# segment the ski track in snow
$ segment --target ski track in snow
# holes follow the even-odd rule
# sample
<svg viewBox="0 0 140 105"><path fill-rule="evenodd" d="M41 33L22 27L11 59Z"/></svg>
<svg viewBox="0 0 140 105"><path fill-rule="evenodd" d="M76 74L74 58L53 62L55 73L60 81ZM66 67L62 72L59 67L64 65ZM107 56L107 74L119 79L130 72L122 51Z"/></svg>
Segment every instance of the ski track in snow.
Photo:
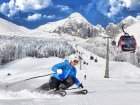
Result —
<svg viewBox="0 0 140 105"><path fill-rule="evenodd" d="M0 96L1 99L24 99L37 98L51 98L51 95L46 94L42 94L38 92L32 92L28 90L22 90L18 92L8 91L9 90L5 91L7 90L0 90L1 95ZM3 93L5 95L3 98ZM56 97L58 97L57 94ZM53 98L55 98L54 96Z"/></svg>
<svg viewBox="0 0 140 105"><path fill-rule="evenodd" d="M85 82L85 86L88 86L89 93L86 95L82 95L68 94L70 93L68 90L67 96L63 97L61 97L57 95L48 95L36 93L31 93L30 91L26 90L22 90L18 92L2 91L0 91L1 94L5 96L5 98L1 98L0 101L0 105L139 105L140 99L139 101L139 96L140 96L138 92L140 92L139 88L140 84L140 82L133 81L127 80L122 81L120 80L112 80L114 79L106 80L108 79L98 80L88 79L86 83ZM91 84L92 83L94 84ZM136 85L133 85L134 84Z"/></svg>
<svg viewBox="0 0 140 105"><path fill-rule="evenodd" d="M94 61L88 59L86 59L90 57L90 52L78 46L78 50L85 53L83 57L89 64L88 66L84 65L82 65L82 70L79 70L79 65L75 66L78 70L77 75L79 79L83 84L86 89L90 92L86 95L80 95L72 94L71 91L67 91L67 95L65 97L61 97L58 95L53 95L43 94L36 92L32 92L30 91L41 85L49 80L49 77L38 78L14 85L8 88L5 87L6 84L17 82L17 81L26 79L30 77L41 75L50 72L50 68L45 70L45 67L51 67L52 64L48 63L47 64L49 65L44 66L47 61L55 63L54 61L58 62L63 60L62 59L54 58L41 59L29 58L31 59L26 58L19 61L14 63L14 67L13 64L9 64L6 68L1 68L1 70L6 70L1 72L0 77L1 75L0 82L0 105L139 105L140 101L139 96L140 98L140 88L139 90L140 84L140 73L140 69L128 63L110 62L110 77L112 78L106 79L104 78L105 70L105 60L99 57L98 58L99 62L95 63ZM23 67L27 66L26 65L22 65L33 61L37 64L36 61L40 64L39 65L34 67L35 66L32 64L27 64L30 66L23 70ZM11 67L14 73L10 76L3 76L11 70ZM83 77L85 74L86 71L87 78L85 81ZM19 71L18 72L16 68L18 66ZM33 69L29 68L32 67L31 65L33 65ZM130 67L127 70L126 67ZM38 70L42 68L43 68L43 70ZM133 74L131 73L132 71L130 70L133 70ZM21 64L19 62L21 61ZM21 65L21 69L20 68Z"/></svg>

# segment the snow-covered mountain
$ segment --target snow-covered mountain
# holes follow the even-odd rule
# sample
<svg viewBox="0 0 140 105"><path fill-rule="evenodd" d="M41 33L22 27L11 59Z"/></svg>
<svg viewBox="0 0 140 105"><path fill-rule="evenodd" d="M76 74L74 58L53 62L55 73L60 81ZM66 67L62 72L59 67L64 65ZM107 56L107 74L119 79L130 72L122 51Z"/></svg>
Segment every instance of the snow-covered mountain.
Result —
<svg viewBox="0 0 140 105"><path fill-rule="evenodd" d="M80 14L76 12L74 13L73 13L68 17L65 19L63 19L59 21L47 23L48 24L43 25L36 29L31 32L31 34L39 34L37 35L41 34L54 33L60 34L58 35L64 34L86 38L103 35L106 34L110 35L108 36L114 35L114 36L120 33L121 32L121 28L122 24L126 23L126 27L128 27L138 22L139 22L139 20L131 16L129 16L120 22L121 23L116 24L110 23L106 28L105 30L101 25L99 25L95 26L91 24Z"/></svg>
<svg viewBox="0 0 140 105"><path fill-rule="evenodd" d="M99 35L99 33L100 35L102 31L104 31L103 27L99 26L99 25L96 27L92 25L82 16L78 13L74 13L70 15L67 19L64 24L56 28L53 32L60 34L67 34L75 36L77 36L85 38Z"/></svg>
<svg viewBox="0 0 140 105"><path fill-rule="evenodd" d="M15 24L1 18L0 19L0 25L1 23L0 28L0 33L8 33L12 32L13 34L13 32L26 33L30 30L24 27L20 26L19 26Z"/></svg>
<svg viewBox="0 0 140 105"><path fill-rule="evenodd" d="M62 35L63 34L67 35L76 36L84 38L87 38L96 36L100 36L100 35L104 36L104 34L107 34L111 36L111 35L115 35L121 32L121 27L124 22L127 26L127 27L132 25L138 22L139 22L139 20L131 16L129 16L116 25L117 24L110 23L105 29L100 25L94 26L87 21L82 15L76 12L74 13L73 13L68 17L59 21L54 22L50 22L37 28L33 30L28 29L21 26L16 25L12 23L0 18L0 22L2 25L0 27L0 33L15 32L19 32L20 36L24 36L23 32L24 33L26 33L26 36L37 36L46 35L46 36L54 34ZM18 34L13 34L16 35Z"/></svg>
<svg viewBox="0 0 140 105"><path fill-rule="evenodd" d="M127 27L132 25L140 21L136 18L132 16L129 16L127 17L118 24L118 26L122 26L122 24L126 24Z"/></svg>
<svg viewBox="0 0 140 105"><path fill-rule="evenodd" d="M104 28L101 26L100 25L94 26L87 21L81 14L77 13L72 13L68 18L55 22L51 22L46 24L42 26L41 26L33 31L33 33L53 33L62 34L66 34L74 36L78 36L84 38L95 36L99 35L105 32Z"/></svg>
<svg viewBox="0 0 140 105"><path fill-rule="evenodd" d="M137 19L137 18L130 16L129 16L124 19L119 23L118 24L110 23L109 24L106 28L106 34L110 36L112 36L114 37L115 36L116 38L117 34L118 34L122 32L122 25L125 24L125 27L123 28L126 28L139 22L140 22L140 20Z"/></svg>
<svg viewBox="0 0 140 105"><path fill-rule="evenodd" d="M121 31L122 30L118 27L119 26L113 23L109 23L109 24L106 28L106 34L112 37L116 37L118 33L119 34Z"/></svg>

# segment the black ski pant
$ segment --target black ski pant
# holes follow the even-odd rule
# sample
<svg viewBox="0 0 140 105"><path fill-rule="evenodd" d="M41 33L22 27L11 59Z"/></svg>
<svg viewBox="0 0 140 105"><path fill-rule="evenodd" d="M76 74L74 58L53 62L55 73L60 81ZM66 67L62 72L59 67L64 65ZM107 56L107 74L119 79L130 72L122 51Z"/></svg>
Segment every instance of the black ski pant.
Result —
<svg viewBox="0 0 140 105"><path fill-rule="evenodd" d="M56 89L56 90L60 88L65 89L67 89L73 85L74 85L75 81L75 78L73 77L69 77L65 79L62 81L61 81L56 78L52 76L49 81L50 88L52 89Z"/></svg>
<svg viewBox="0 0 140 105"><path fill-rule="evenodd" d="M75 78L73 77L69 77L65 79L62 81L61 81L56 78L52 76L49 81L50 88L52 89L56 89L56 90L60 88L64 89L64 90L72 86L75 82Z"/></svg>
<svg viewBox="0 0 140 105"><path fill-rule="evenodd" d="M65 79L62 81L61 81L56 78L52 76L49 81L50 82L46 83L39 87L39 89L43 90L48 91L52 89L58 90L60 88L64 89L64 90L72 86L75 82L75 78L73 77L69 77Z"/></svg>

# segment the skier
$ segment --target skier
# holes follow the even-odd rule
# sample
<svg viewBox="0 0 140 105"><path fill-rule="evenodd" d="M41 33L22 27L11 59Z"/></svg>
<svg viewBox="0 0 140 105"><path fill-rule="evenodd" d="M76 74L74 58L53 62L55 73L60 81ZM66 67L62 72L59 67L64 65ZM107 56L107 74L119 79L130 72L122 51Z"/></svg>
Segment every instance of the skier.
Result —
<svg viewBox="0 0 140 105"><path fill-rule="evenodd" d="M74 54L69 56L69 60L65 60L64 62L60 63L57 64L52 67L52 71L56 72L51 76L51 77L49 81L49 83L47 83L41 86L40 89L48 91L52 89L54 89L56 91L61 89L62 90L68 89L70 87L75 84L80 88L84 88L83 87L82 83L80 83L76 76L76 72L77 72L75 67L74 66L78 64L79 59L78 56L77 56Z"/></svg>

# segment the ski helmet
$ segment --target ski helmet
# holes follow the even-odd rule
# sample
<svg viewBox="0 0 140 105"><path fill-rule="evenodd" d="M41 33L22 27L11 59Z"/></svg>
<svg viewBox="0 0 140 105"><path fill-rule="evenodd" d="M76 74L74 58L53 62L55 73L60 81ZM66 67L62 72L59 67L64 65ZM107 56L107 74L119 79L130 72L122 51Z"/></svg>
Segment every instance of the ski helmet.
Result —
<svg viewBox="0 0 140 105"><path fill-rule="evenodd" d="M75 61L73 60L79 61L79 57L77 55L73 54L69 56L69 62Z"/></svg>

